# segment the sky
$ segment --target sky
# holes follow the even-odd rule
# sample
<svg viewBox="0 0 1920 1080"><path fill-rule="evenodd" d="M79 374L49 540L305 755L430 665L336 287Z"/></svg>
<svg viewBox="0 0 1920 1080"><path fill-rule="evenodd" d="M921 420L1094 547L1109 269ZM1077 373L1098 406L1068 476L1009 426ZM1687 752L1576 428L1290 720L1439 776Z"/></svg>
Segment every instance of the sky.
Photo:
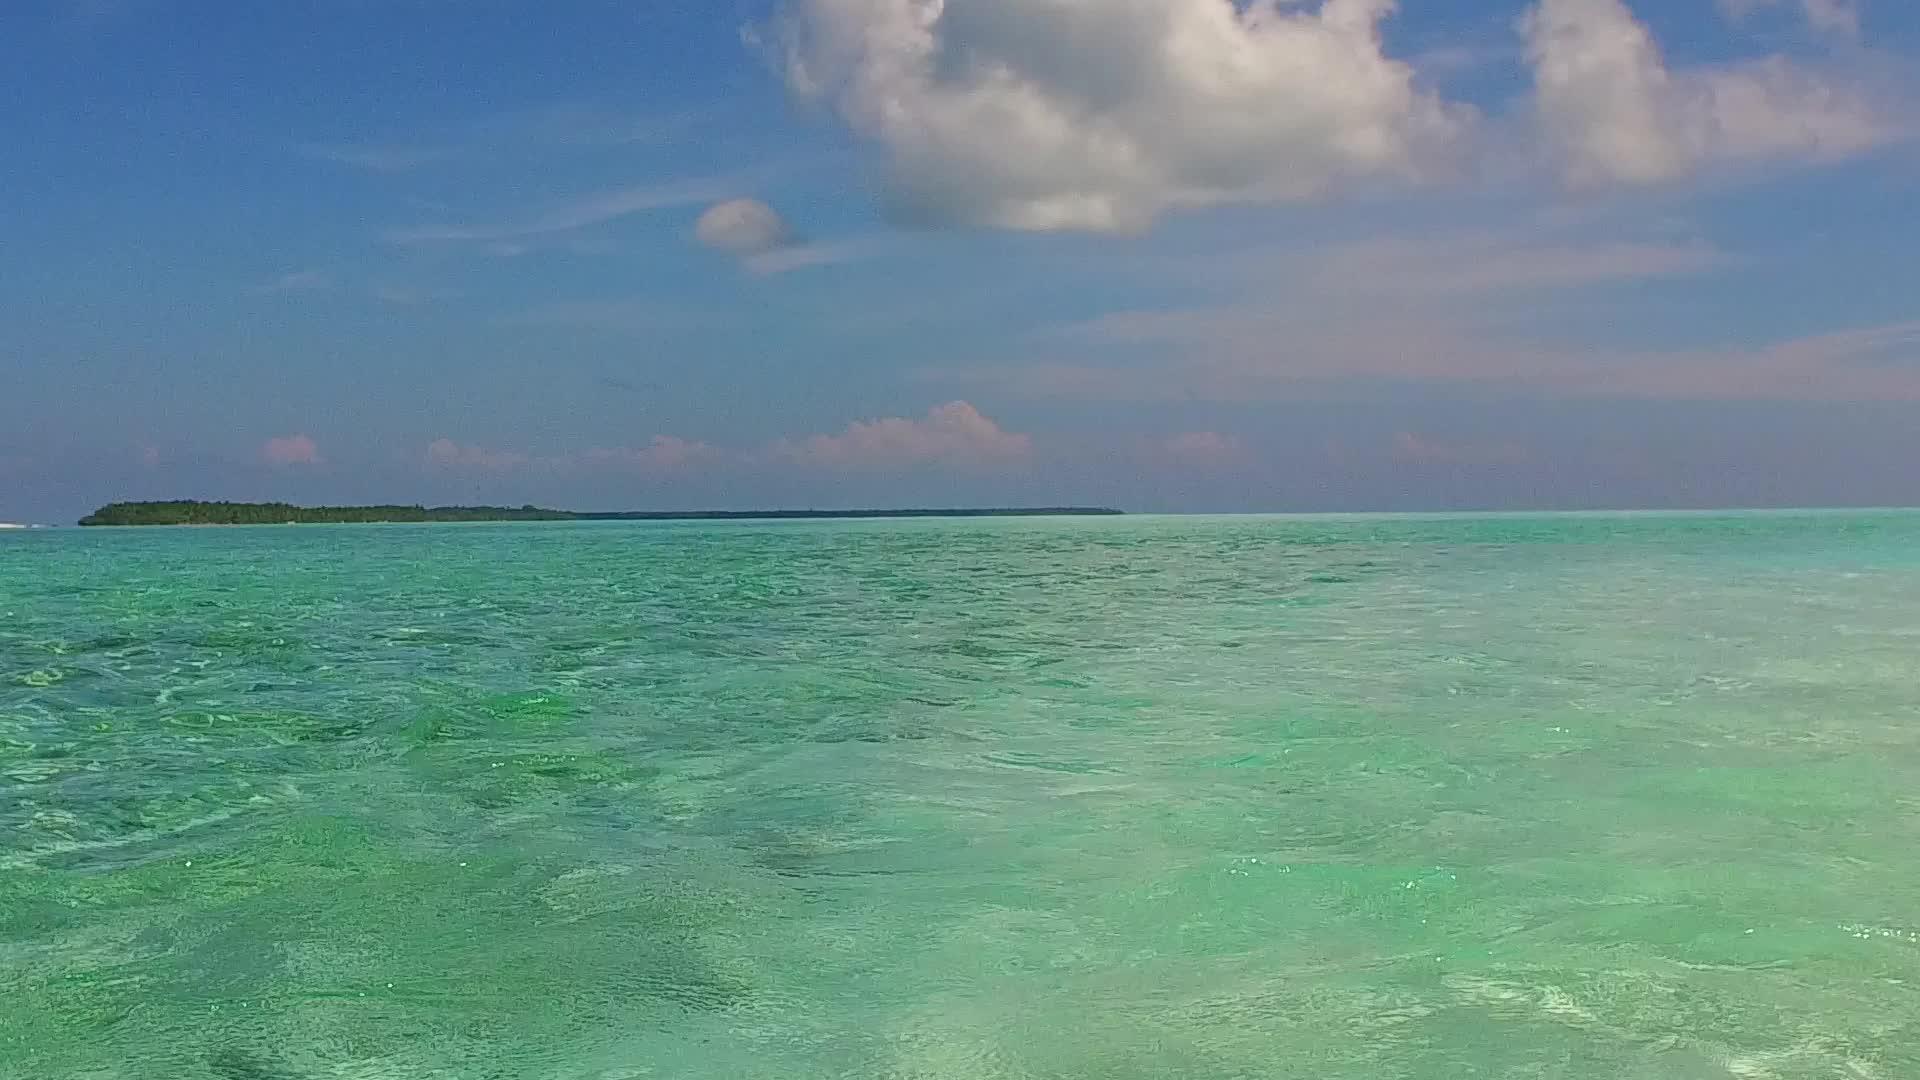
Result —
<svg viewBox="0 0 1920 1080"><path fill-rule="evenodd" d="M10 0L0 6L0 520L68 522L106 500L186 497L317 502L527 503L593 510L1097 503L1150 512L1872 505L1920 504L1920 5L1900 0L757 0Z"/></svg>

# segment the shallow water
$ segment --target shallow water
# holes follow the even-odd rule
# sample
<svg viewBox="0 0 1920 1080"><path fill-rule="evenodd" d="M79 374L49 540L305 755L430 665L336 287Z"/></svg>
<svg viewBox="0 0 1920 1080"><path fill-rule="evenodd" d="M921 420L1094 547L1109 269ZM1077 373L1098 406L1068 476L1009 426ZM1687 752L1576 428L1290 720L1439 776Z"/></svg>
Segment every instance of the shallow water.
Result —
<svg viewBox="0 0 1920 1080"><path fill-rule="evenodd" d="M60 532L0 536L0 1077L105 1080L461 1080L1163 1078L1915 1078L1920 1067L1920 514L933 521L758 525L535 525Z"/></svg>

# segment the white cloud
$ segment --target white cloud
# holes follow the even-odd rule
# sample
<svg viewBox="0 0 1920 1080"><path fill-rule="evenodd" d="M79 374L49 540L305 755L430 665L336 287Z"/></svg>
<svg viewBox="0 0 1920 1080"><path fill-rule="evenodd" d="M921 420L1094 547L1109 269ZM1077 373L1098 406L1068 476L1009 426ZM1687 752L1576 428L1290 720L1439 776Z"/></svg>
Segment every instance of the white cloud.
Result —
<svg viewBox="0 0 1920 1080"><path fill-rule="evenodd" d="M1863 151L1889 138L1892 132L1863 88L1804 68L1782 57L1692 70L1670 70L1651 33L1620 0L1543 0L1521 20L1534 73L1538 118L1569 182L1577 186L1662 183L1677 180L1716 165L1759 160L1832 160Z"/></svg>
<svg viewBox="0 0 1920 1080"><path fill-rule="evenodd" d="M781 442L773 448L774 456L809 466L860 469L880 469L932 465L972 467L1025 459L1033 449L1029 435L1009 433L965 401L956 401L933 409L922 419L890 418L856 422L837 435L817 435L800 442Z"/></svg>
<svg viewBox="0 0 1920 1080"><path fill-rule="evenodd" d="M312 159L380 173L404 173L452 157L455 152L447 147L389 144L333 144L309 143L295 147L298 153Z"/></svg>
<svg viewBox="0 0 1920 1080"><path fill-rule="evenodd" d="M1860 27L1860 11L1856 0L1719 0L1719 6L1728 18L1738 21L1744 20L1760 10L1781 7L1796 8L1812 27L1826 32L1850 35L1858 34Z"/></svg>
<svg viewBox="0 0 1920 1080"><path fill-rule="evenodd" d="M1391 442L1391 455L1400 461L1424 465L1511 465L1523 463L1532 456L1525 447L1513 441L1491 442L1464 442L1441 439L1410 431L1396 433Z"/></svg>
<svg viewBox="0 0 1920 1080"><path fill-rule="evenodd" d="M551 301L499 318L498 323L505 326L579 328L649 336L683 332L709 326L715 317L710 313L666 302L656 297L636 296L625 298Z"/></svg>
<svg viewBox="0 0 1920 1080"><path fill-rule="evenodd" d="M654 435L646 445L637 447L595 448L577 453L548 456L537 456L519 451L493 449L442 438L428 445L425 458L428 465L442 469L504 472L525 469L563 471L581 468L608 468L655 472L667 472L701 462L720 459L723 455L707 444L670 435Z"/></svg>
<svg viewBox="0 0 1920 1080"><path fill-rule="evenodd" d="M743 264L750 272L765 276L776 275L798 270L847 262L871 252L873 245L856 241L850 241L834 244L809 244L788 246L752 255L743 260Z"/></svg>
<svg viewBox="0 0 1920 1080"><path fill-rule="evenodd" d="M753 274L767 276L849 261L867 252L873 245L858 240L827 244L805 243L792 226L772 207L758 199L742 198L719 202L706 210L695 224L695 238L703 246L738 259L741 266Z"/></svg>
<svg viewBox="0 0 1920 1080"><path fill-rule="evenodd" d="M470 242L486 243L494 253L504 246L518 251L520 246L503 242L571 232L641 213L703 203L716 198L731 183L710 179L695 179L652 185L637 185L574 199L516 221L496 224L419 226L393 231L388 237L395 243Z"/></svg>
<svg viewBox="0 0 1920 1080"><path fill-rule="evenodd" d="M417 307L455 299L461 295L457 290L389 285L378 285L371 290L373 297L383 303L403 307Z"/></svg>
<svg viewBox="0 0 1920 1080"><path fill-rule="evenodd" d="M1909 323L1757 349L1638 351L1567 338L1547 309L1569 302L1589 316L1609 300L1583 292L1605 284L1679 279L1730 264L1734 258L1704 242L1686 240L1686 222L1666 222L1629 232L1617 214L1560 216L1518 227L1395 234L1319 249L1255 247L1214 256L1226 294L1208 305L1115 311L1038 330L1029 339L1034 362L924 371L922 377L949 388L1081 400L1193 400L1235 402L1318 394L1360 382L1473 384L1557 395L1712 397L1911 398L1920 392L1920 333ZM1200 280L1181 259L1182 279ZM1577 301L1560 293L1580 289Z"/></svg>
<svg viewBox="0 0 1920 1080"><path fill-rule="evenodd" d="M829 101L856 130L887 148L896 192L909 211L934 219L1027 230L1128 230L1142 228L1168 208L1308 199L1359 181L1413 179L1429 172L1470 123L1471 113L1416 88L1413 67L1384 55L1379 29L1394 0L1325 0L1309 10L1293 0L1047 0L792 0L777 35L789 84L803 96Z"/></svg>
<svg viewBox="0 0 1920 1080"><path fill-rule="evenodd" d="M1082 401L1203 401L1239 404L1344 393L1357 380L1431 385L1446 382L1503 388L1544 396L1746 401L1920 402L1920 322L1867 327L1753 346L1638 350L1512 335L1418 312L1302 333L1295 319L1244 312L1200 311L1140 313L1112 331L1171 347L1163 364L1114 366L1091 361L981 367L921 373L929 383L990 386L997 393Z"/></svg>
<svg viewBox="0 0 1920 1080"><path fill-rule="evenodd" d="M333 287L333 278L321 270L303 270L285 273L272 281L258 287L254 291L259 293L270 294L323 291Z"/></svg>
<svg viewBox="0 0 1920 1080"><path fill-rule="evenodd" d="M957 401L933 409L921 419L888 418L854 422L838 433L777 440L758 449L720 446L667 434L655 435L643 445L593 449L545 456L460 443L448 438L436 439L425 448L424 464L437 469L486 471L608 469L663 474L695 468L790 465L833 470L885 470L928 466L976 468L1025 460L1033 450L1030 436L1007 432L968 403ZM317 447L298 446L280 463L318 462Z"/></svg>
<svg viewBox="0 0 1920 1080"><path fill-rule="evenodd" d="M1389 231L1350 241L1314 246L1292 238L1194 255L1136 256L1135 271L1156 279L1174 278L1214 296L1214 304L1168 310L1124 309L1040 328L1034 342L1045 347L1153 345L1186 340L1193 332L1253 324L1276 341L1356 327L1373 328L1415 316L1485 324L1526 319L1560 296L1623 284L1701 276L1740 263L1740 258L1696 237L1684 222L1646 223L1614 213L1591 217L1535 215L1510 226Z"/></svg>
<svg viewBox="0 0 1920 1080"><path fill-rule="evenodd" d="M427 447L426 460L434 466L455 469L474 469L494 471L518 468L530 464L531 458L524 453L491 450L483 447L458 443L450 439L443 438L434 441Z"/></svg>
<svg viewBox="0 0 1920 1080"><path fill-rule="evenodd" d="M268 439L261 447L261 456L267 463L278 466L315 465L322 463L322 458L316 441L306 434L296 434Z"/></svg>
<svg viewBox="0 0 1920 1080"><path fill-rule="evenodd" d="M1176 464L1193 467L1216 467L1241 462L1247 458L1246 449L1238 438L1212 431L1198 431L1178 434L1166 439L1159 448L1162 456Z"/></svg>
<svg viewBox="0 0 1920 1080"><path fill-rule="evenodd" d="M1387 55L1380 31L1394 0L787 0L768 40L797 94L826 104L889 155L892 193L905 211L932 221L1026 230L1136 231L1170 210L1224 204L1305 200L1361 186L1436 178L1463 171L1479 118L1473 107L1444 100L1416 72L1435 63L1433 50L1407 61ZM1722 165L1762 161L1827 161L1859 153L1898 134L1864 82L1779 57L1672 69L1652 35L1621 0L1538 0L1519 25L1535 83L1530 109L1566 180L1576 186L1670 183ZM1852 33L1859 18L1854 0L1720 0L1732 15L1788 3L1821 29Z"/></svg>
<svg viewBox="0 0 1920 1080"><path fill-rule="evenodd" d="M302 157L377 173L400 174L436 164L450 164L472 159L555 151L588 150L657 141L671 135L684 135L700 121L694 113L624 114L582 104L562 104L511 110L473 122L449 125L425 138L369 142L303 142L291 148Z"/></svg>
<svg viewBox="0 0 1920 1080"><path fill-rule="evenodd" d="M478 125L472 136L473 143L506 153L527 145L569 148L605 148L657 142L667 137L685 137L702 122L703 117L693 112L648 111L633 113L614 111L581 102L510 110Z"/></svg>
<svg viewBox="0 0 1920 1080"><path fill-rule="evenodd" d="M699 462L718 459L722 455L708 444L669 435L656 435L644 446L589 450L581 458L586 465L631 469L649 472L671 471Z"/></svg>
<svg viewBox="0 0 1920 1080"><path fill-rule="evenodd" d="M743 258L770 253L792 245L795 238L793 230L779 213L766 203L755 199L741 198L717 203L705 211L696 222L695 235L701 244L717 251Z"/></svg>
<svg viewBox="0 0 1920 1080"><path fill-rule="evenodd" d="M1724 267L1735 260L1708 243L1649 240L1580 240L1530 236L1520 232L1462 231L1431 236L1390 238L1339 246L1328 251L1315 263L1316 287L1336 296L1394 296L1401 299L1479 297L1527 294L1611 283L1696 275Z"/></svg>

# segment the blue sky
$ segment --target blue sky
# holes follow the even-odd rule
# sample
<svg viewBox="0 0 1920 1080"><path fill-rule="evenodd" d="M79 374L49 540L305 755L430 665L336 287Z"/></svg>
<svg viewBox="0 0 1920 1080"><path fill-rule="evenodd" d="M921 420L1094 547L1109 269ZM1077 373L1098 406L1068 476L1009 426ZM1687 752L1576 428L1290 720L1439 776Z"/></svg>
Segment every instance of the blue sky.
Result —
<svg viewBox="0 0 1920 1080"><path fill-rule="evenodd" d="M757 0L751 2L19 0L0 24L0 520L69 520L106 499L180 497L519 502L610 508L1067 502L1163 511L1908 503L1920 501L1920 336L1913 126L1920 9L1894 0L1405 0L1240 4L1214 0Z"/></svg>

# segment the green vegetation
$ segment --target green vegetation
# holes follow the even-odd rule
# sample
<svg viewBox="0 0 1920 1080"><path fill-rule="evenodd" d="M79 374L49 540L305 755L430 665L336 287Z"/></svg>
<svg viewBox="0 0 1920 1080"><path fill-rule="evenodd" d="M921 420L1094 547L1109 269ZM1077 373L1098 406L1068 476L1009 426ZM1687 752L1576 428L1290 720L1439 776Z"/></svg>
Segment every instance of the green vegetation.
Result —
<svg viewBox="0 0 1920 1080"><path fill-rule="evenodd" d="M380 506L330 507L302 507L281 503L255 503L174 501L113 503L80 520L82 526L217 525L442 522L530 520L569 520L576 515L541 508Z"/></svg>
<svg viewBox="0 0 1920 1080"><path fill-rule="evenodd" d="M578 512L537 508L388 506L306 507L283 504L186 501L110 503L79 521L82 526L255 525L285 524L540 521L759 520L1030 516L1108 516L1122 513L1112 509L1063 507L861 510L817 510L642 512Z"/></svg>

